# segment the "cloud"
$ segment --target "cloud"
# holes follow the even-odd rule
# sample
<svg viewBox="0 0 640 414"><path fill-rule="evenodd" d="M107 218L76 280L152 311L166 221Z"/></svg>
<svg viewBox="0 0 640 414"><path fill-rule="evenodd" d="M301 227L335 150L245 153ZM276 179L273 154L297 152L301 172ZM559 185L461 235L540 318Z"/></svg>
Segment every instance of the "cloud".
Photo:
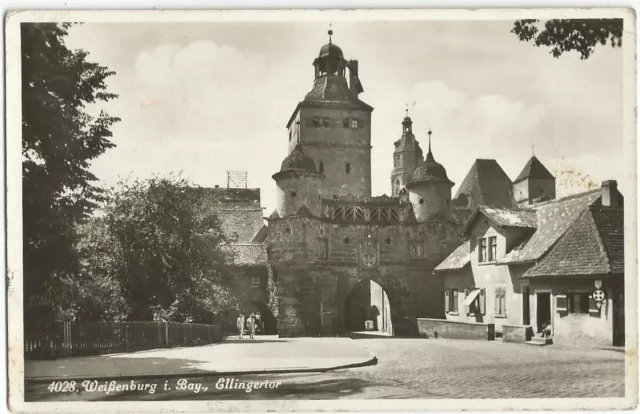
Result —
<svg viewBox="0 0 640 414"><path fill-rule="evenodd" d="M455 89L439 81L429 81L416 84L409 92L410 114L414 123L414 132L426 152L426 131L433 129L433 150L436 160L444 165L453 181L460 183L476 158L495 158L508 173L522 168L527 159L526 154L530 152L531 145L539 140L541 129L548 115L543 105L514 100L501 95L487 95L471 96ZM390 170L392 148L387 145L382 152L377 152L377 164L387 166L376 171L373 182L382 180L386 185L389 180L382 170ZM378 192L389 192L389 188L377 187ZM399 131L388 131L399 139ZM389 113L390 109L382 108L379 113ZM525 156L514 158L512 154L525 154Z"/></svg>

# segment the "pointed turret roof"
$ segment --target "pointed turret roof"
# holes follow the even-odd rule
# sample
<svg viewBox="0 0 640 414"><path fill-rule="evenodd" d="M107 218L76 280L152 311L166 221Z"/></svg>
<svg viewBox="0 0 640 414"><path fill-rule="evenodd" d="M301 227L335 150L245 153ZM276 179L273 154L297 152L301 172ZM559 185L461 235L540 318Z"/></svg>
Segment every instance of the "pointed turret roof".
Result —
<svg viewBox="0 0 640 414"><path fill-rule="evenodd" d="M539 160L536 156L532 156L527 163L522 171L514 181L514 184L529 178L556 179L548 170Z"/></svg>

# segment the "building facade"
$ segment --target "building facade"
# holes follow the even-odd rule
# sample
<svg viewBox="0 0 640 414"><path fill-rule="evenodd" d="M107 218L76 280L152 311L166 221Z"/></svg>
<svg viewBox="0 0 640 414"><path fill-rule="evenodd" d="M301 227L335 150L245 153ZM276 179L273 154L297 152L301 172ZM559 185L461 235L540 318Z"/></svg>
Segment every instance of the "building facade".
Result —
<svg viewBox="0 0 640 414"><path fill-rule="evenodd" d="M555 179L536 157L532 157L512 186L518 206L477 206L463 229L464 242L434 269L442 277L445 318L451 321L493 323L497 333L502 333L505 327L531 327L532 333L537 334L550 324L553 342L575 345L620 345L624 343L624 279L623 200L614 181L607 181L598 189L555 200Z"/></svg>
<svg viewBox="0 0 640 414"><path fill-rule="evenodd" d="M330 40L313 62L315 77L312 89L296 107L288 123L289 154L273 177L277 185L277 209L268 217L268 261L277 280L279 300L278 330L281 336L335 335L368 329L387 335L400 333L418 317L443 317L440 279L432 275L435 265L444 259L460 242L460 224L451 213L451 183L444 167L437 163L430 147L426 159L413 135L411 119L407 116L402 122L402 133L393 150L394 168L390 175L392 196L371 197L371 117L373 108L359 99L362 89L357 61L345 59L342 50Z"/></svg>

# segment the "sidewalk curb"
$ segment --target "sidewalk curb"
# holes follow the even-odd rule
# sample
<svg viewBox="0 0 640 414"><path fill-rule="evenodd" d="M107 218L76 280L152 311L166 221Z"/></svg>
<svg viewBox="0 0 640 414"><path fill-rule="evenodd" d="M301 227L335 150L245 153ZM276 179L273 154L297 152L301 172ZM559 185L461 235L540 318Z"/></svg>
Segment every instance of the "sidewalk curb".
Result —
<svg viewBox="0 0 640 414"><path fill-rule="evenodd" d="M185 372L177 374L168 373L129 375L91 376L77 377L38 377L24 378L25 383L46 383L54 381L72 381L81 382L87 380L137 380L173 378L187 378L211 376L250 375L273 374L308 373L321 373L330 371L376 365L378 362L377 358L368 348L367 351L370 354L370 358L364 361L354 363L322 368L279 369L248 370L242 371L197 371Z"/></svg>

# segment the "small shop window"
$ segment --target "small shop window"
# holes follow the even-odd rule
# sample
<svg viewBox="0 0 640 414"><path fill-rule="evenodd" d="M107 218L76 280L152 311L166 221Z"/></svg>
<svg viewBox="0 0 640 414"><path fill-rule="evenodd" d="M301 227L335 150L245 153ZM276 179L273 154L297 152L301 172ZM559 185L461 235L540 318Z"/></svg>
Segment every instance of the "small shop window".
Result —
<svg viewBox="0 0 640 414"><path fill-rule="evenodd" d="M589 314L589 304L590 294L585 292L585 293L579 292L581 293L570 293L568 296L568 305L569 313L576 314Z"/></svg>

